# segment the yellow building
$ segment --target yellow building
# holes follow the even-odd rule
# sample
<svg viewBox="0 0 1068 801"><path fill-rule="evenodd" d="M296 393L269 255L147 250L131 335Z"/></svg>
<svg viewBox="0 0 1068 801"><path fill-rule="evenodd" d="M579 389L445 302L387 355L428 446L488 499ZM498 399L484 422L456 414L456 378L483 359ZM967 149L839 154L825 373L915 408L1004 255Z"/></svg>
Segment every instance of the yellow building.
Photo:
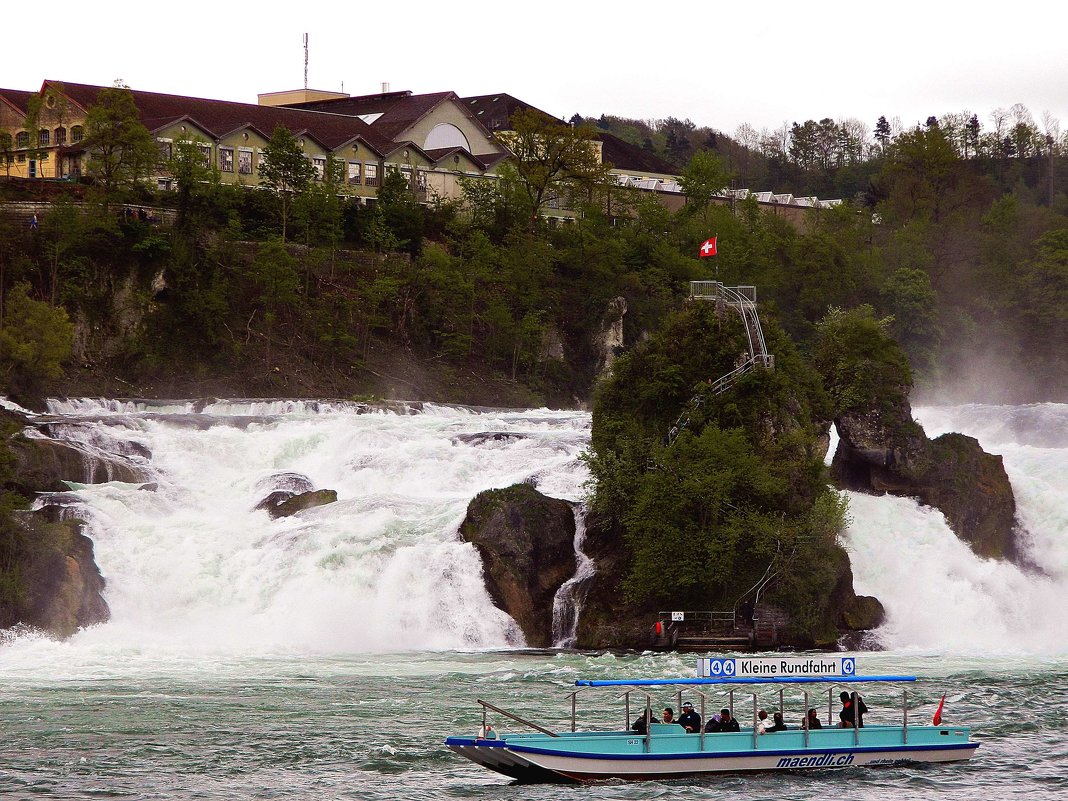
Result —
<svg viewBox="0 0 1068 801"><path fill-rule="evenodd" d="M298 107L264 104L250 104L130 90L142 122L160 143L161 165L151 178L164 190L174 185L164 166L178 142L191 142L203 149L205 165L215 168L224 183L257 186L263 150L277 125L284 126L297 138L321 179L330 156L343 165L343 193L365 200L373 199L387 171L396 171L407 177L411 188L420 200L458 196L460 177L486 175L509 154L466 109L453 92L420 95L399 91L354 98L336 93L273 93L260 97L270 102L305 100ZM0 90L0 164L9 176L27 178L76 178L84 173L87 154L83 140L85 116L103 87L46 80L38 92ZM312 108L321 104L333 105L327 109Z"/></svg>

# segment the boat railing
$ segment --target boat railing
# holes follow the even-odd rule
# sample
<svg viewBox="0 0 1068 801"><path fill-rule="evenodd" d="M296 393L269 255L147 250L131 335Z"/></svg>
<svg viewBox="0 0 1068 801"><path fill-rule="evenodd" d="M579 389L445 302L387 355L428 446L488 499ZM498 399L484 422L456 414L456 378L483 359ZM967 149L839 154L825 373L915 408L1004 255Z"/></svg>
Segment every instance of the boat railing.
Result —
<svg viewBox="0 0 1068 801"><path fill-rule="evenodd" d="M699 696L702 725L700 735L700 752L706 751L704 725L710 697L698 687L704 684L723 684L725 707L735 716L735 696L740 684L778 684L778 711L785 715L786 708L785 689L781 684L812 683L828 684L826 722L820 729L836 729L834 714L835 695L844 685L849 689L854 709L863 696L856 688L856 682L888 682L915 681L915 677L906 676L828 677L782 681L738 678L713 681L702 679L672 680L639 680L632 683L627 680L582 683L584 687L611 686L627 688L621 696L626 702L625 728L630 729L630 696L637 692L645 697L644 711L652 722L652 697L644 688L652 685L671 686L677 707L681 709L683 691ZM792 730L803 732L804 747L809 749L811 741L810 729L808 725L808 711L816 697L806 688L803 694L804 704L801 726ZM900 729L901 744L909 744L909 692L903 688L901 699L901 725L892 727ZM759 692L747 693L752 698L752 734L754 751L759 747L758 715L760 700ZM853 726L851 736L854 746L860 745L863 736L859 727ZM575 692L569 695L572 701L572 731L577 731ZM644 738L646 750L651 750L652 728L647 726ZM743 727L743 732L750 733L749 725ZM875 726L881 730L887 727Z"/></svg>
<svg viewBox="0 0 1068 801"><path fill-rule="evenodd" d="M620 697L625 700L625 718L623 732L631 732L631 695L636 693L645 697L641 712L646 718L647 724L642 738L645 752L651 752L655 723L652 696L643 687L661 682L655 680L650 682L644 681L628 687L629 682L608 682L606 686L621 686L627 689ZM704 727L712 698L690 681L676 683L672 681L677 708L682 709L682 692L698 696L699 700L702 725L699 730L700 752L706 752L706 733ZM488 710L496 713L550 737L564 736L479 698L477 702L482 708L482 720L483 732L488 731ZM759 692L750 692L752 712L752 729L747 724L741 731L751 735L753 750L759 750L761 741L758 720L761 699ZM834 708L835 694L841 687L842 683L856 681L827 677L827 718L826 729L834 729ZM807 712L815 699L806 687L803 694L804 704L801 727L792 729L803 732L803 744L806 749L812 744ZM600 683L595 682L590 685L580 686L566 696L570 699L570 731L577 734L577 696ZM909 743L909 701L907 689L902 691L902 705L901 744ZM735 716L736 693L740 688L723 681L723 705ZM784 715L786 710L785 688L778 688L778 712ZM859 746L862 738L860 728L854 726L851 733L854 746ZM863 697L854 686L849 686L854 708ZM877 679L901 680L897 677L878 677ZM881 730L888 727L874 726Z"/></svg>
<svg viewBox="0 0 1068 801"><path fill-rule="evenodd" d="M509 712L481 699L477 699L477 703L482 706L482 732L487 731L487 710L491 710L495 712L536 730L537 731L552 737L558 737L558 734L538 725L519 716Z"/></svg>

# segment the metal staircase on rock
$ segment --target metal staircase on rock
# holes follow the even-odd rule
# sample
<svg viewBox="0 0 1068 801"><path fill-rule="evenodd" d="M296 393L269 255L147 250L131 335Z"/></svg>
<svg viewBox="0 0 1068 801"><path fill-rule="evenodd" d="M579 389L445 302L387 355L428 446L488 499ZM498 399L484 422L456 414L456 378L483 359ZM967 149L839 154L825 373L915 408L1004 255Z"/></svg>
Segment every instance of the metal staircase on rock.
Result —
<svg viewBox="0 0 1068 801"><path fill-rule="evenodd" d="M669 432L667 439L669 446L682 430L688 426L691 413L703 404L707 396L715 396L727 391L743 376L756 368L774 369L774 355L768 354L756 305L756 291L754 286L728 287L717 281L690 281L690 299L716 302L717 311L733 308L741 315L747 333L746 352L741 354L734 370L714 380L709 380L707 388L703 388L691 400Z"/></svg>

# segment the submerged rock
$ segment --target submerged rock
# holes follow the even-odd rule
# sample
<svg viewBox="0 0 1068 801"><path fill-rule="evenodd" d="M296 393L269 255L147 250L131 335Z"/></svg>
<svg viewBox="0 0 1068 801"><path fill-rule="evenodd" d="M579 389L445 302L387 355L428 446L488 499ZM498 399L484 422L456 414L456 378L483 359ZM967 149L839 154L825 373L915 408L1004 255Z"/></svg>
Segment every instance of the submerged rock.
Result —
<svg viewBox="0 0 1068 801"><path fill-rule="evenodd" d="M295 495L272 506L265 507L272 519L291 516L307 509L332 503L337 502L337 494L335 490L324 489L305 492Z"/></svg>
<svg viewBox="0 0 1068 801"><path fill-rule="evenodd" d="M528 646L547 647L551 645L553 600L557 590L575 571L575 521L571 505L565 501L547 497L525 483L506 488L480 492L469 504L466 518L460 528L460 538L474 545L482 559L486 587L494 602L514 619L523 632Z"/></svg>

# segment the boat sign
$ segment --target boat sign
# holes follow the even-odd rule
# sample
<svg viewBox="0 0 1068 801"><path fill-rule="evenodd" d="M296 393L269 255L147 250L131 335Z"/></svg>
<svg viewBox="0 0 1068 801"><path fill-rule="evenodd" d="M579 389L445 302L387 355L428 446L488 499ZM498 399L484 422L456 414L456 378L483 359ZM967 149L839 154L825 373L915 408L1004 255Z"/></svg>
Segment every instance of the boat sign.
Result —
<svg viewBox="0 0 1068 801"><path fill-rule="evenodd" d="M824 676L835 677L856 677L856 657L841 657L819 656L806 658L702 658L698 664L698 673L699 677L724 678L779 678Z"/></svg>

